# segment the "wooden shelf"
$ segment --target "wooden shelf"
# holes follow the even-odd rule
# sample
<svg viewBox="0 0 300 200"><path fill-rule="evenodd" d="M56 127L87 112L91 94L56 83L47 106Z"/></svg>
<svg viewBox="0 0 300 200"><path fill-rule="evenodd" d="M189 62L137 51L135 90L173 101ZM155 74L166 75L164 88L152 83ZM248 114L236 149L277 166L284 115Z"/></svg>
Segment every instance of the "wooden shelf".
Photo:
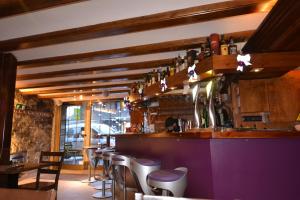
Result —
<svg viewBox="0 0 300 200"><path fill-rule="evenodd" d="M299 66L300 66L300 52L277 52L275 53L267 53L251 54L251 68L263 68L263 70L259 72L248 72L242 73L236 71L237 65L236 55L228 55L224 56L220 55L214 55L210 57L203 60L197 64L196 71L201 81L207 80L213 77L217 74L226 74L237 75L239 79L243 80L269 78L278 77ZM173 88L182 88L184 82L188 81L187 69L185 69L172 76L168 77L167 80L168 92ZM161 93L160 83L156 83L144 89L144 97L149 98L153 97L156 95ZM132 97L133 101L140 100L140 97L133 98Z"/></svg>

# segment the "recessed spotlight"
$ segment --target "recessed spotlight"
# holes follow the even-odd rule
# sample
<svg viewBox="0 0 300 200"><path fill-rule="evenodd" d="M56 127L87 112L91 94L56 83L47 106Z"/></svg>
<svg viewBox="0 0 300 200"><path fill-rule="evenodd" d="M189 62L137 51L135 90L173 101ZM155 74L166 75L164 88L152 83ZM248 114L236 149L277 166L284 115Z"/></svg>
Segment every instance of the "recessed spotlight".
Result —
<svg viewBox="0 0 300 200"><path fill-rule="evenodd" d="M175 87L170 87L171 90L175 90L177 88Z"/></svg>
<svg viewBox="0 0 300 200"><path fill-rule="evenodd" d="M256 72L256 73L260 72L265 68L253 68L253 70L252 68L250 72Z"/></svg>

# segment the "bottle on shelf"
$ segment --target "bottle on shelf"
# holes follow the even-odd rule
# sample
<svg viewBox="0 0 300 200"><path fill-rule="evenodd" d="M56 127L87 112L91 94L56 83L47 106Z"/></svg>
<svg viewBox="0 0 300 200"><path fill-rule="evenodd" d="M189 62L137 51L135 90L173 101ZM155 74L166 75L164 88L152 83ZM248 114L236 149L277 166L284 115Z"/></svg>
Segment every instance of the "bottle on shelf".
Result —
<svg viewBox="0 0 300 200"><path fill-rule="evenodd" d="M237 54L237 46L238 45L234 44L234 41L232 37L231 36L228 48L229 50L229 54Z"/></svg>
<svg viewBox="0 0 300 200"><path fill-rule="evenodd" d="M166 69L164 68L162 72L161 80L164 80L162 79L166 78Z"/></svg>
<svg viewBox="0 0 300 200"><path fill-rule="evenodd" d="M177 74L180 70L180 65L182 64L182 60L179 54L176 59L175 57L175 60L176 72Z"/></svg>
<svg viewBox="0 0 300 200"><path fill-rule="evenodd" d="M228 55L228 45L226 41L225 40L224 35L221 35L221 47L220 45L221 51L221 55Z"/></svg>
<svg viewBox="0 0 300 200"><path fill-rule="evenodd" d="M205 57L205 45L206 47L205 43L202 43L200 49L200 51L198 55L198 60L199 62L203 60Z"/></svg>
<svg viewBox="0 0 300 200"><path fill-rule="evenodd" d="M174 76L175 74L176 69L174 65L173 64L170 68L170 76Z"/></svg>
<svg viewBox="0 0 300 200"><path fill-rule="evenodd" d="M206 58L211 56L211 52L209 38L207 38L207 42L205 44L204 57Z"/></svg>
<svg viewBox="0 0 300 200"><path fill-rule="evenodd" d="M161 78L161 66L159 69L158 68L156 74L157 72L157 82L160 82Z"/></svg>
<svg viewBox="0 0 300 200"><path fill-rule="evenodd" d="M210 35L210 45L211 53L212 55L216 54L214 55L219 55L220 53L219 38L219 34L215 33L214 33Z"/></svg>
<svg viewBox="0 0 300 200"><path fill-rule="evenodd" d="M186 69L188 65L187 58L185 55L184 61L182 65L182 69L180 70L182 70Z"/></svg>
<svg viewBox="0 0 300 200"><path fill-rule="evenodd" d="M170 68L171 67L167 66L166 73L166 77L169 77L170 75Z"/></svg>
<svg viewBox="0 0 300 200"><path fill-rule="evenodd" d="M147 86L151 86L151 76L148 72L147 77Z"/></svg>
<svg viewBox="0 0 300 200"><path fill-rule="evenodd" d="M190 50L188 51L187 52L187 66L189 67L193 65L194 64L197 57L197 51L195 50Z"/></svg>
<svg viewBox="0 0 300 200"><path fill-rule="evenodd" d="M153 71L151 75L151 80L152 84L155 84L156 82L156 74L154 68Z"/></svg>

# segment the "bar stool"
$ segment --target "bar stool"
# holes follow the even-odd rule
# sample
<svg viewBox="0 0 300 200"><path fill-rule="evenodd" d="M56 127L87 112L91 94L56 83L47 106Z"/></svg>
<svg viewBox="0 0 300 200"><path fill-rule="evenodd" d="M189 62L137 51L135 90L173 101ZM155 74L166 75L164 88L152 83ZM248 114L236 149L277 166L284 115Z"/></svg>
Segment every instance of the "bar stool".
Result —
<svg viewBox="0 0 300 200"><path fill-rule="evenodd" d="M103 153L108 152L112 152L116 151L112 148L106 147L104 148L100 148L95 151L96 158L99 160L98 164L101 164L101 159L103 163L102 162L103 169L103 174L105 171L104 167L107 166L103 164L105 162L103 158ZM111 187L111 181L109 180L105 181L105 187L101 186L103 185L102 180L99 176L98 178L100 181L101 182L100 185L96 184L94 185L94 189L98 190L102 190L103 188L108 189L112 188ZM105 163L108 164L110 163Z"/></svg>
<svg viewBox="0 0 300 200"><path fill-rule="evenodd" d="M187 168L183 167L180 167L173 170L160 170L154 171L149 174L147 178L147 183L151 186L157 188L162 189L162 196L171 196L167 193L171 192L174 197L182 197L186 188L187 184Z"/></svg>
<svg viewBox="0 0 300 200"><path fill-rule="evenodd" d="M100 199L112 197L112 192L108 192L105 190L110 188L106 187L106 183L109 179L110 181L109 170L109 162L107 162L105 161L103 156L104 152L111 152L115 151L113 149L105 148L103 149L101 149L97 150L97 157L100 161L101 158L103 161L103 168L102 175L96 176L96 175L94 176L95 180L100 181L102 181L102 187L100 188L99 189L103 190L100 192L98 192L92 195L92 197Z"/></svg>
<svg viewBox="0 0 300 200"><path fill-rule="evenodd" d="M112 158L113 179L113 192L115 192L115 183L117 183L119 187L123 189L123 199L126 200L127 198L127 190L133 191L135 192L137 191L135 183L132 172L131 173L130 166L130 162L132 158L131 156L119 155L114 155ZM115 196L115 194L114 193L113 196L113 200ZM130 182L130 178L132 179Z"/></svg>
<svg viewBox="0 0 300 200"><path fill-rule="evenodd" d="M94 173L96 172L95 171L95 167L97 166L98 162L98 161L95 156L95 152L97 149L97 147L85 147L85 150L88 158L89 164L89 175L88 179L87 179L80 181L83 183L93 183L97 181L94 178L95 173L92 178L92 168Z"/></svg>
<svg viewBox="0 0 300 200"><path fill-rule="evenodd" d="M154 171L159 170L161 165L160 163L161 162L157 160L143 159L132 159L130 164L134 177L139 188L139 191L145 193L143 194L151 195L155 194L152 191L151 187L148 186L147 182L147 178L148 174Z"/></svg>

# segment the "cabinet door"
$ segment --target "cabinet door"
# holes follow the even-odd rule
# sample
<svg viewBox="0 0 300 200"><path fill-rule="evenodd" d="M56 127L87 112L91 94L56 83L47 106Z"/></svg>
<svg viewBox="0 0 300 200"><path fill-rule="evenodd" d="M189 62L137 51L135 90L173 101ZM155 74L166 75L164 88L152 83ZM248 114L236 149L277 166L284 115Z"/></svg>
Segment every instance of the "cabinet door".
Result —
<svg viewBox="0 0 300 200"><path fill-rule="evenodd" d="M267 92L266 81L264 80L244 80L239 82L240 99L241 113L251 113L264 112L268 112L269 110L269 105Z"/></svg>

